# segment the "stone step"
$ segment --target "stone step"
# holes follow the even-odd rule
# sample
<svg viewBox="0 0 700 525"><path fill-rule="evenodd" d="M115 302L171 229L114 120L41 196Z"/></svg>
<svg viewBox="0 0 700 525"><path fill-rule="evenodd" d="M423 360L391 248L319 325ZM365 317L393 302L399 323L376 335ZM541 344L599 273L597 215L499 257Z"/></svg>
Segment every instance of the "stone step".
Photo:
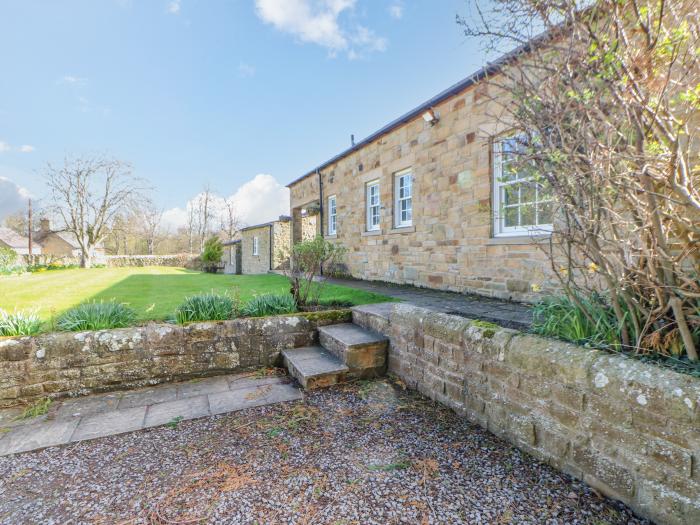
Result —
<svg viewBox="0 0 700 525"><path fill-rule="evenodd" d="M320 346L311 346L284 350L282 353L284 362L289 374L293 377L306 389L322 388L336 384L342 380L349 369L336 357Z"/></svg>
<svg viewBox="0 0 700 525"><path fill-rule="evenodd" d="M355 306L351 308L352 312L352 319L353 323L366 329L372 330L384 335L389 335L389 328L390 322L389 317L395 303L388 302L386 303L381 303Z"/></svg>
<svg viewBox="0 0 700 525"><path fill-rule="evenodd" d="M352 377L375 377L383 375L386 371L388 338L376 332L351 323L346 323L319 327L318 331L320 344L349 367L348 375Z"/></svg>

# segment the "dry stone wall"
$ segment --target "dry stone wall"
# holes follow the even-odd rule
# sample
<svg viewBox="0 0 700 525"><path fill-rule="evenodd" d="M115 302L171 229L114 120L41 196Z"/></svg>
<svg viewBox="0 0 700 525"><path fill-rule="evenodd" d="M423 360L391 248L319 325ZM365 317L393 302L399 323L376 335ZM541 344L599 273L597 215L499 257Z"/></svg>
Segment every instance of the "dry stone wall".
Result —
<svg viewBox="0 0 700 525"><path fill-rule="evenodd" d="M0 407L12 406L47 396L59 397L122 389L278 365L280 352L285 349L312 344L317 338L317 327L350 320L350 313L342 310L297 315L198 323L183 326L160 323L152 323L141 327L78 333L54 333L32 337L0 338Z"/></svg>
<svg viewBox="0 0 700 525"><path fill-rule="evenodd" d="M157 266L197 268L201 266L197 256L191 254L184 253L180 254L160 255L120 255L106 256L105 261L108 267L134 267Z"/></svg>
<svg viewBox="0 0 700 525"><path fill-rule="evenodd" d="M540 459L629 505L639 513L663 524L700 524L700 379L685 375L627 358L530 335L408 305L395 305L387 329L391 339L389 370L421 393L452 408L469 419Z"/></svg>

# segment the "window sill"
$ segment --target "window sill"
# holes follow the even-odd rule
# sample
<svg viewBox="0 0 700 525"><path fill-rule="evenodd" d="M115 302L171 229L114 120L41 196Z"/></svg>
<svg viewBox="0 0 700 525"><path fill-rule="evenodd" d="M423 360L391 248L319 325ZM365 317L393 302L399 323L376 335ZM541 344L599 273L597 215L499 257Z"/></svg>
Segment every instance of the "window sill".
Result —
<svg viewBox="0 0 700 525"><path fill-rule="evenodd" d="M325 239L332 240L337 239L337 234L328 234L324 236Z"/></svg>
<svg viewBox="0 0 700 525"><path fill-rule="evenodd" d="M540 242L549 240L551 236L539 234L534 236L526 235L498 236L488 239L486 245L526 245L535 244Z"/></svg>
<svg viewBox="0 0 700 525"><path fill-rule="evenodd" d="M382 234L381 228L380 230L373 230L365 231L361 232L361 237L373 236L377 236Z"/></svg>
<svg viewBox="0 0 700 525"><path fill-rule="evenodd" d="M413 233L416 231L415 226L404 226L400 227L397 227L389 231L390 234L400 234Z"/></svg>

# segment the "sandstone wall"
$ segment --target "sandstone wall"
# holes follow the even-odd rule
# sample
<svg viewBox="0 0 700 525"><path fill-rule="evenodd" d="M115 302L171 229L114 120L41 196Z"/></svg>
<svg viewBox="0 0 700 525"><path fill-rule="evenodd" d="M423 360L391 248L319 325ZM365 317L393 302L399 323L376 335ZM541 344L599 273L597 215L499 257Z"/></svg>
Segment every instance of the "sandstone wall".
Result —
<svg viewBox="0 0 700 525"><path fill-rule="evenodd" d="M270 225L264 225L260 227L242 231L241 235L242 265L242 274L261 274L270 272ZM253 238L258 237L258 254L253 256Z"/></svg>
<svg viewBox="0 0 700 525"><path fill-rule="evenodd" d="M529 301L540 297L533 289L546 293L557 288L544 253L527 237L494 238L492 230L492 195L491 136L505 130L497 129L493 115L497 111L484 84L478 84L434 107L441 117L435 127L425 123L420 116L334 163L322 169L324 209L329 195L335 195L337 204L337 235L333 239L349 248L346 261L349 272L356 278L411 284L425 287ZM407 168L413 169L413 225L408 228L394 228L394 173ZM290 185L291 210L297 210L320 197L318 176L314 174ZM378 179L380 184L381 222L379 231L366 231L365 184ZM327 215L322 230L327 232Z"/></svg>
<svg viewBox="0 0 700 525"><path fill-rule="evenodd" d="M317 337L316 327L350 320L348 311L331 312L201 323L184 326L151 323L146 326L104 331L72 333L53 333L34 337L0 338L0 407L12 406L22 402L29 402L45 396L57 397L137 387L201 376L213 375L276 365L283 349L313 344Z"/></svg>
<svg viewBox="0 0 700 525"><path fill-rule="evenodd" d="M274 223L273 230L273 259L272 268L276 270L282 269L288 266L289 256L291 248L291 221L278 221Z"/></svg>
<svg viewBox="0 0 700 525"><path fill-rule="evenodd" d="M425 395L452 408L469 419L538 458L580 479L609 496L622 500L638 512L663 524L700 524L700 379L663 369L628 358L538 337L408 305L396 305L393 310L387 330L392 338L388 369Z"/></svg>

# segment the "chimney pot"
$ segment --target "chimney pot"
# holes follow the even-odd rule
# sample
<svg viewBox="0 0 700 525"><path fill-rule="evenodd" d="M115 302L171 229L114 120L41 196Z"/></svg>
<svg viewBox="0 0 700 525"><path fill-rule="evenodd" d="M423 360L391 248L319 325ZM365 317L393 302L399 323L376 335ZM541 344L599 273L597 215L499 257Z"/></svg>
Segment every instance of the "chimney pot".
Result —
<svg viewBox="0 0 700 525"><path fill-rule="evenodd" d="M40 221L40 227L41 231L47 233L51 231L51 227L50 220L47 218L42 218Z"/></svg>

